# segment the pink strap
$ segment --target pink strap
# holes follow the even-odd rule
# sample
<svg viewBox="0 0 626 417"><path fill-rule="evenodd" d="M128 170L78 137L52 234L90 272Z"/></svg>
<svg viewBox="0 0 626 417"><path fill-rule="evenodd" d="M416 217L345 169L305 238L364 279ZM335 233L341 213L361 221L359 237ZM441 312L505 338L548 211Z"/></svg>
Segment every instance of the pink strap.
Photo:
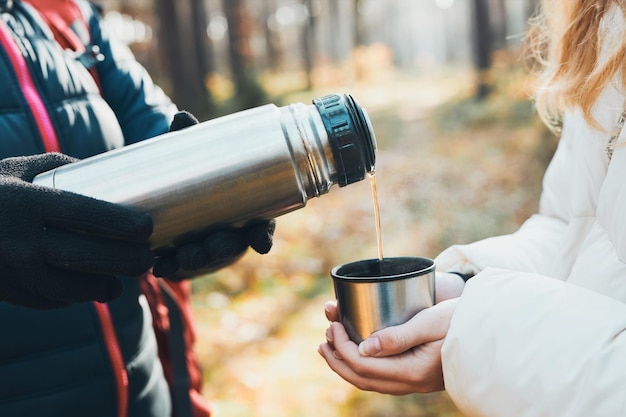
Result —
<svg viewBox="0 0 626 417"><path fill-rule="evenodd" d="M34 118L45 148L46 152L60 152L60 147L58 139L48 112L35 85L25 59L11 34L10 30L4 21L0 19L0 43L7 53L18 79L18 82Z"/></svg>

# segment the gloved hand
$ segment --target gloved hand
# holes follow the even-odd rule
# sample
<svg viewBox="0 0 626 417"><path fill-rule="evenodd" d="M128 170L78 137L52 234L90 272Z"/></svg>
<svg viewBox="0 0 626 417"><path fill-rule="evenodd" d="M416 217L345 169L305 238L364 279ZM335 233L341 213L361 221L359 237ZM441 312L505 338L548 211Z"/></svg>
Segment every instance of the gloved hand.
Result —
<svg viewBox="0 0 626 417"><path fill-rule="evenodd" d="M122 284L114 275L136 276L148 271L153 264L154 258L147 241L152 232L152 221L150 216L129 208L72 193L32 184L32 180L38 174L76 160L56 152L32 156L8 158L0 161L0 300L18 305L42 309L62 307L76 302L95 301L105 302L114 299L122 293Z"/></svg>
<svg viewBox="0 0 626 417"><path fill-rule="evenodd" d="M237 229L233 228L214 231L207 235L200 241L190 243L179 246L169 253L162 254L156 258L153 272L154 276L177 280L193 277L213 272L231 264L241 257L250 246L260 254L265 254L271 249L273 241L273 234L275 230L275 219L258 222L242 228ZM180 130L198 123L197 119L188 112L180 112L175 115L170 127L170 131Z"/></svg>

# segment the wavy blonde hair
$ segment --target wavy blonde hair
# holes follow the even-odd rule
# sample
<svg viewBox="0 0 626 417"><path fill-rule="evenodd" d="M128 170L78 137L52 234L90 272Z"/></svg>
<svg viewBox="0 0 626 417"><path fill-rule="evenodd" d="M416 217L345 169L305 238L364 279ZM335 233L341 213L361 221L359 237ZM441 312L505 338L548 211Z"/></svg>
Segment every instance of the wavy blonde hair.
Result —
<svg viewBox="0 0 626 417"><path fill-rule="evenodd" d="M593 106L605 86L618 74L622 89L626 84L626 38L623 28L618 28L616 37L614 28L610 28L610 24L603 24L603 20L612 12L621 12L623 21L625 0L542 0L537 13L530 21L530 28L527 39L527 47L539 72L539 83L535 96L536 103L540 116L550 127L559 127L563 111L579 108L587 121L596 128L600 128L599 124L594 120L592 112ZM613 42L606 44L608 29L613 32Z"/></svg>

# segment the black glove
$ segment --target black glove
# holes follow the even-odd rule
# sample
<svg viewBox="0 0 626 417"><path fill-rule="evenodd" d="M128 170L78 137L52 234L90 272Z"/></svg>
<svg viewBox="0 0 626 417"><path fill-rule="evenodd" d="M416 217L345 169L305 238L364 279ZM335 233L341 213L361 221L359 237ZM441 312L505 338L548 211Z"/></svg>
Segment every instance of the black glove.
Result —
<svg viewBox="0 0 626 417"><path fill-rule="evenodd" d="M261 221L242 228L234 228L214 231L204 237L201 241L185 244L177 247L169 253L161 254L155 261L153 272L154 276L177 280L188 278L213 272L231 264L241 257L250 246L260 254L265 254L271 249L275 227L274 219ZM170 131L180 130L198 123L197 119L188 112L180 112L175 115L170 127Z"/></svg>
<svg viewBox="0 0 626 417"><path fill-rule="evenodd" d="M150 216L129 208L72 193L32 184L32 180L38 174L76 160L56 152L34 156L9 158L0 161L0 300L19 305L43 309L61 307L77 302L94 301L106 302L122 294L122 284L114 275L136 276L148 271L153 264L154 258L147 241L152 232L152 221Z"/></svg>

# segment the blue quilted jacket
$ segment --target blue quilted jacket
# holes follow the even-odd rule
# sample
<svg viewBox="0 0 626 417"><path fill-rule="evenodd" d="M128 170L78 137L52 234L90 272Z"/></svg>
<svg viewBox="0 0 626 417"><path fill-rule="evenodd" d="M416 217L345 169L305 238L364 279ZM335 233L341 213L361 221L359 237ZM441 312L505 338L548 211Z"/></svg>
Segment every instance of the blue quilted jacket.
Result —
<svg viewBox="0 0 626 417"><path fill-rule="evenodd" d="M77 0L89 25L90 33L85 41L98 46L105 59L95 65L102 90L74 52L61 48L39 14L28 3L0 1L0 158L57 150L74 157L83 158L166 132L176 108L161 90L154 85L148 75L125 46L109 38L101 24L99 12L84 0ZM151 317L137 279L126 278L124 295L109 304L85 303L58 310L40 311L0 303L0 416L39 417L52 416L109 417L122 415L147 417L171 415L171 407L168 390L157 355L155 338L151 328Z"/></svg>

